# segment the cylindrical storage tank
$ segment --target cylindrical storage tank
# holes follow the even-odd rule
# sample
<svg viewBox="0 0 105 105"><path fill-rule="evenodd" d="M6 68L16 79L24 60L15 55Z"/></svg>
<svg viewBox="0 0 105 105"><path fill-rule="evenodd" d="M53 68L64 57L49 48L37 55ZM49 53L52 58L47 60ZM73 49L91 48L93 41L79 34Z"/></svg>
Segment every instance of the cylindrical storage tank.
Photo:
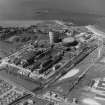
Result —
<svg viewBox="0 0 105 105"><path fill-rule="evenodd" d="M54 37L53 32L52 33L50 30L49 35L50 44L53 45L54 41Z"/></svg>
<svg viewBox="0 0 105 105"><path fill-rule="evenodd" d="M53 37L54 43L58 43L61 42L61 36L60 38L61 33L57 32L54 32L54 39Z"/></svg>
<svg viewBox="0 0 105 105"><path fill-rule="evenodd" d="M62 44L67 47L74 46L76 46L78 43L79 42L74 39L76 38L70 37L66 37L68 38L64 38L62 41Z"/></svg>
<svg viewBox="0 0 105 105"><path fill-rule="evenodd" d="M49 32L49 36L50 42L51 45L55 43L59 43L61 41L60 34L59 32Z"/></svg>

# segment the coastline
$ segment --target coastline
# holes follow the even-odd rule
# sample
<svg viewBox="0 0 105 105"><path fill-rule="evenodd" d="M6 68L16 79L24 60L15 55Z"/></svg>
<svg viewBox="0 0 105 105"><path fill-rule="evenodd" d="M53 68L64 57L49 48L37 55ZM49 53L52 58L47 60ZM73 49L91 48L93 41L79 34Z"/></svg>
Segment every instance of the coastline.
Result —
<svg viewBox="0 0 105 105"><path fill-rule="evenodd" d="M43 22L43 20L0 20L0 26L23 26L28 27L28 26L36 24L40 22Z"/></svg>
<svg viewBox="0 0 105 105"><path fill-rule="evenodd" d="M18 26L21 27L27 27L31 25L35 25L41 22L53 21L57 22L55 21L59 21L63 22L60 20L55 20L57 19L51 20L53 19L50 19L46 20L0 20L0 26L9 27L7 26L14 27ZM102 27L98 25L94 24L94 25L89 24L91 25L85 25L86 28L91 31L95 34L98 35L102 35L100 36L105 35L105 32L104 27Z"/></svg>
<svg viewBox="0 0 105 105"><path fill-rule="evenodd" d="M98 28L94 25L89 25L87 26L86 27L86 28L95 34L104 38L105 38L104 34L105 36L105 32ZM101 28L101 27L100 26L100 28Z"/></svg>

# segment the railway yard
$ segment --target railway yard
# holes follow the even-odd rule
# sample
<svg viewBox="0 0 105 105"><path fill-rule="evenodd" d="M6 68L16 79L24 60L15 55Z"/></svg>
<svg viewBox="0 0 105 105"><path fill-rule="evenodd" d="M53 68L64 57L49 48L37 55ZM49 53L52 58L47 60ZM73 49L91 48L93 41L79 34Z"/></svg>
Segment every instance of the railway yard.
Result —
<svg viewBox="0 0 105 105"><path fill-rule="evenodd" d="M1 53L0 54L0 105L104 105L105 103L105 63L105 56L104 49L105 51L104 41L104 37L98 35L105 33L96 33L91 30L89 26L77 26L72 23L60 22L62 21L42 21L34 25L26 26L28 27L10 26L0 27L0 43L3 45L0 48Z"/></svg>

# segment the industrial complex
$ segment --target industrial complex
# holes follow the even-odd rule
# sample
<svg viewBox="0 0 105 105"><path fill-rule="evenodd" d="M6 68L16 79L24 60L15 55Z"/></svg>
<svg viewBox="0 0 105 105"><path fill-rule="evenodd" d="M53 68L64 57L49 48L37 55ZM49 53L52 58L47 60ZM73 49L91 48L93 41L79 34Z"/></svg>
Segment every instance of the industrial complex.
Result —
<svg viewBox="0 0 105 105"><path fill-rule="evenodd" d="M52 21L41 21L35 24L28 26L0 26L0 43L5 45L4 47L0 47L0 101L0 105L90 105L88 102L98 103L92 105L104 105L105 95L105 81L104 72L98 71L99 67L104 67L104 37L101 35L105 33L100 33L95 30L94 26L78 26L72 23L69 23L56 20Z"/></svg>

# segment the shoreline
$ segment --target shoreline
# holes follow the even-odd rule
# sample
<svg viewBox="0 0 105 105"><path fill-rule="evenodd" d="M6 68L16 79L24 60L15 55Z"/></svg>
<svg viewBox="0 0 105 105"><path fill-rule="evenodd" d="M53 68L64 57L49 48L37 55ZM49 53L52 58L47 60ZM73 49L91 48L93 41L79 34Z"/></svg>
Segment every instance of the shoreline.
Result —
<svg viewBox="0 0 105 105"><path fill-rule="evenodd" d="M105 32L100 29L99 29L94 25L90 25L86 26L87 29L97 35L105 38L105 35L104 37L105 33Z"/></svg>
<svg viewBox="0 0 105 105"><path fill-rule="evenodd" d="M0 20L0 26L8 27L9 25L10 27L16 27L17 26L21 27L22 25L23 27L27 27L31 25L35 25L41 22L47 22L47 21L52 21L52 22L55 21L56 22L56 21L61 21L62 22L61 20L54 19L53 21L52 19L48 19L48 20ZM91 24L90 25L82 25L85 26L88 30L92 31L94 34L103 35L104 34L105 35L105 31L103 30L103 27L98 26L98 25L96 26L95 24L94 25L91 25ZM98 27L97 26L98 26Z"/></svg>
<svg viewBox="0 0 105 105"><path fill-rule="evenodd" d="M4 21L0 20L0 26L23 26L28 27L28 26L36 24L40 22L43 22L43 20L2 20Z"/></svg>
<svg viewBox="0 0 105 105"><path fill-rule="evenodd" d="M55 19L51 20L53 19L43 20L39 20L35 19L37 20L0 20L0 26L23 26L28 27L28 26L37 24L43 22L60 22L58 21L62 22L63 21Z"/></svg>

